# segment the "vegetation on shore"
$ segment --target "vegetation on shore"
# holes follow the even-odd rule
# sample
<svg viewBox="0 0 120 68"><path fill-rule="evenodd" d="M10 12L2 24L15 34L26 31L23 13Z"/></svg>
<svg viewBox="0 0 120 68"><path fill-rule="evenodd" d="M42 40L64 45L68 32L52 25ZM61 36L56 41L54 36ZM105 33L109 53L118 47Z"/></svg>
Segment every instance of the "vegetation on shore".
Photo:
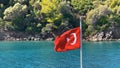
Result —
<svg viewBox="0 0 120 68"><path fill-rule="evenodd" d="M84 16L83 23L83 34L84 38L96 34L96 33L104 30L114 28L112 27L119 26L120 24L120 0L0 0L0 28L1 32L4 31L11 31L22 32L26 32L32 34L36 34L34 33L41 34L45 34L49 33L50 34L54 33L56 35L60 34L69 29L72 28L79 26L79 18L80 16Z"/></svg>

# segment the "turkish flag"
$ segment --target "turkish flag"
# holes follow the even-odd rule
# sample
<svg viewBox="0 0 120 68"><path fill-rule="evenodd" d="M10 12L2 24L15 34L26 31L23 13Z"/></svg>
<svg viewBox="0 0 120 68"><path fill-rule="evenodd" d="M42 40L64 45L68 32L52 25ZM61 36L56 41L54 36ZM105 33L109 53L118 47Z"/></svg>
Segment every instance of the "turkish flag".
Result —
<svg viewBox="0 0 120 68"><path fill-rule="evenodd" d="M80 27L76 27L78 28L74 28L69 30L65 32L59 36L57 36L54 42L54 46L55 44L54 49L56 52L62 52L70 50L72 50L80 48L80 40L81 42L80 37Z"/></svg>

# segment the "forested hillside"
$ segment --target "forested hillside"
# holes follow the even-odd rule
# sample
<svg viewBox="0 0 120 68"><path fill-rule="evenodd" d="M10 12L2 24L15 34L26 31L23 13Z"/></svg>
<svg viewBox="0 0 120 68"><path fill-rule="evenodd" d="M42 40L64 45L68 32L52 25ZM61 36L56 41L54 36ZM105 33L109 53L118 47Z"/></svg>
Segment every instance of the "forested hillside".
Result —
<svg viewBox="0 0 120 68"><path fill-rule="evenodd" d="M49 33L49 34L53 33L56 35L57 35L65 31L66 30L79 26L79 17L82 16L85 18L82 18L83 26L83 36L85 37L96 34L98 32L109 29L114 28L112 27L119 26L120 24L120 0L0 0L0 28L1 32L4 31L14 31L18 32L37 33L44 34Z"/></svg>

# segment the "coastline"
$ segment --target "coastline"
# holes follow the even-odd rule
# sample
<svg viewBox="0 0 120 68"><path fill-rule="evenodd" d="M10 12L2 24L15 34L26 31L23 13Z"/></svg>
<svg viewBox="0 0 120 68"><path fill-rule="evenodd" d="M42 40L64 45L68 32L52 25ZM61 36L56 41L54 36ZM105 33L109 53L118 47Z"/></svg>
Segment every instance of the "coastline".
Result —
<svg viewBox="0 0 120 68"><path fill-rule="evenodd" d="M53 41L54 40L54 36L51 36L53 35L49 33L43 34L38 34L40 33L33 34L22 32L16 32L10 31L12 32L8 31L10 32L6 31L8 32L0 32L0 41L42 41L46 40L47 41Z"/></svg>
<svg viewBox="0 0 120 68"><path fill-rule="evenodd" d="M30 33L22 32L8 31L1 31L0 34L0 41L54 41L55 37L57 33L53 34L52 32L42 34L40 33ZM85 37L84 36L82 40L85 41L97 42L102 41L120 41L120 31L119 33L120 27L116 27L108 30L103 30L105 31L97 32L96 34L89 36Z"/></svg>

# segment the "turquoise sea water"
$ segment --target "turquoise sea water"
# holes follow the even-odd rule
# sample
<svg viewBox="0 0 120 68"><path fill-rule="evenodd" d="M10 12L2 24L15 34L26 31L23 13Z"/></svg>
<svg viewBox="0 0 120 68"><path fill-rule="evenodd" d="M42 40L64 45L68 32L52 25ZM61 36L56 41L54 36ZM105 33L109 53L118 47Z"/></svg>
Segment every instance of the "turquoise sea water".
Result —
<svg viewBox="0 0 120 68"><path fill-rule="evenodd" d="M120 68L120 41L115 41L117 42L113 41L115 42L87 42L83 43L83 64L84 68Z"/></svg>
<svg viewBox="0 0 120 68"><path fill-rule="evenodd" d="M58 53L56 51L55 53L53 48L54 46L52 41L48 42L49 41L43 41L39 42L0 42L0 68L80 68L80 49L70 51L66 52ZM83 68L120 68L120 42L116 42L118 41L114 42L83 42Z"/></svg>
<svg viewBox="0 0 120 68"><path fill-rule="evenodd" d="M79 51L79 49L77 50L67 52L59 53L55 52L53 48L53 44L52 40L51 42L44 42L40 41L42 42L0 42L0 68L78 68L80 67L79 54L80 56Z"/></svg>

